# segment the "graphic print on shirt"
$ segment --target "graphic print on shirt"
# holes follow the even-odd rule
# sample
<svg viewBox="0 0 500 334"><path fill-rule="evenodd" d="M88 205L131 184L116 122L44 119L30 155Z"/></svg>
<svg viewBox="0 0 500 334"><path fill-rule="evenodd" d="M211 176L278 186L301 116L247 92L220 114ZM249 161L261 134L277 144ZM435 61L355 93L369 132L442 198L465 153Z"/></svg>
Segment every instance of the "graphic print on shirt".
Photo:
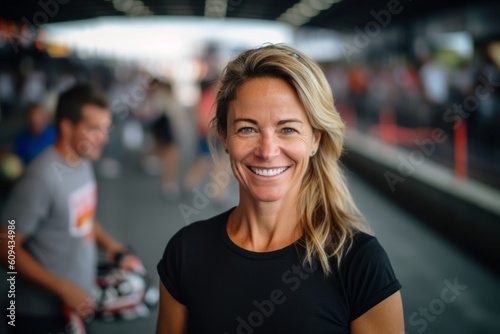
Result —
<svg viewBox="0 0 500 334"><path fill-rule="evenodd" d="M96 187L94 183L90 182L74 191L69 196L69 213L70 217L69 230L70 235L74 237L82 237L88 235L92 230L93 223L96 204Z"/></svg>

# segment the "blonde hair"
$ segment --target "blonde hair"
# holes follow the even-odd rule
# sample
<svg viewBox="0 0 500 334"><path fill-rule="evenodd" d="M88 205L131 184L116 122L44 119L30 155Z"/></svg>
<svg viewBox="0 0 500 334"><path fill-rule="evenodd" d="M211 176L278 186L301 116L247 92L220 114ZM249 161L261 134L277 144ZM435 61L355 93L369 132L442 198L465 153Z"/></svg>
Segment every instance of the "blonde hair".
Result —
<svg viewBox="0 0 500 334"><path fill-rule="evenodd" d="M307 116L312 128L322 134L317 153L311 158L309 167L304 177L298 203L299 217L299 225L302 230L305 251L304 261L311 266L316 258L320 263L326 276L331 272L330 258L335 257L338 266L351 245L353 236L359 230L368 231L346 185L343 170L338 162L343 150L344 124L334 105L331 89L321 69L315 62L298 51L288 46L271 44L255 49L244 51L227 65L221 77L220 87L216 100L216 113L211 125L220 134L227 135L227 118L230 102L234 100L240 86L250 79L262 77L274 77L284 80L294 88L306 111Z"/></svg>

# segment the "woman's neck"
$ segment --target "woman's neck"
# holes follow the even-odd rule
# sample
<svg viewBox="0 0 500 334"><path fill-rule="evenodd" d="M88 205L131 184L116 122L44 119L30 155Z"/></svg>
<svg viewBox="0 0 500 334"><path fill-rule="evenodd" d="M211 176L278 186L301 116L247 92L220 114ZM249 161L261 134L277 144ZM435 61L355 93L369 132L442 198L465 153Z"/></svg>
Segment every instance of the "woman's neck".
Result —
<svg viewBox="0 0 500 334"><path fill-rule="evenodd" d="M297 203L288 203L291 201L263 202L258 202L246 199L244 197L240 199L240 203L236 209L231 213L227 227L228 234L232 241L239 246L250 251L263 252L281 249L291 244L301 237L301 232L298 226L298 222Z"/></svg>

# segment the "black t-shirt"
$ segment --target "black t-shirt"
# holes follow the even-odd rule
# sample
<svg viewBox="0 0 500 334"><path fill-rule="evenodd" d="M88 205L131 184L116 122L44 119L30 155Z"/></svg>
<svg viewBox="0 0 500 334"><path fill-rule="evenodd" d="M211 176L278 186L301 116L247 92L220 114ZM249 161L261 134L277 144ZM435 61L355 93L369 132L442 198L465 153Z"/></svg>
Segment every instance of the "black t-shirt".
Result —
<svg viewBox="0 0 500 334"><path fill-rule="evenodd" d="M352 247L343 260L339 269L332 258L333 273L326 278L318 261L311 266L303 265L304 248L296 243L279 250L268 252L254 252L243 249L232 242L227 234L226 225L231 210L208 220L197 222L183 228L172 237L157 267L162 282L171 295L188 308L188 333L218 334L301 333L350 333L350 322L400 289L401 285L396 278L386 253L375 237L360 232L355 235Z"/></svg>

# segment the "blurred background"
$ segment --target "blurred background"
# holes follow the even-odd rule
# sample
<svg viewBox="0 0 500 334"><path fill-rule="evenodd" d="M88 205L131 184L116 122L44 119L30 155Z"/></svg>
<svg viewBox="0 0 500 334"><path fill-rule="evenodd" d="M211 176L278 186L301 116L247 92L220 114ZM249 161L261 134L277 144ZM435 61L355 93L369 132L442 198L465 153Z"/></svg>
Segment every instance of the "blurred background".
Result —
<svg viewBox="0 0 500 334"><path fill-rule="evenodd" d="M159 284L155 268L170 237L182 226L226 210L238 203L237 185L233 177L228 183L217 177L230 174L224 161L216 164L198 144L212 115L210 109L216 89L213 85L227 61L243 50L267 43L284 43L294 46L320 63L332 87L336 106L347 124L346 150L343 159L353 196L387 252L403 287L406 333L500 333L500 147L500 3L492 0L421 1L401 0L286 0L275 1L215 0L166 1L162 0L22 0L0 2L0 208L37 149L22 139L28 130L34 137L50 133L57 94L77 81L89 82L107 93L114 120L109 142L101 159L94 164L98 182L98 219L111 234L132 247L143 260L155 285ZM94 333L154 333L156 310L148 316L130 321L93 321ZM443 290L456 285L454 301L443 299ZM2 290L0 301L6 301L7 292ZM170 130L165 137L165 123Z"/></svg>

